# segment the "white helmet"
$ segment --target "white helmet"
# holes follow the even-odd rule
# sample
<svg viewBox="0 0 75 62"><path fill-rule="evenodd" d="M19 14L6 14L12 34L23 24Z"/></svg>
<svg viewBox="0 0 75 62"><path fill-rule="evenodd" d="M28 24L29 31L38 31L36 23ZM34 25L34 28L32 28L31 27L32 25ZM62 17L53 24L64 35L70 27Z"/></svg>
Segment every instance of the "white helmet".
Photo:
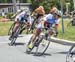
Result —
<svg viewBox="0 0 75 62"><path fill-rule="evenodd" d="M62 14L59 10L54 13L60 17L62 16Z"/></svg>
<svg viewBox="0 0 75 62"><path fill-rule="evenodd" d="M24 9L26 8L21 8L22 11L26 10Z"/></svg>

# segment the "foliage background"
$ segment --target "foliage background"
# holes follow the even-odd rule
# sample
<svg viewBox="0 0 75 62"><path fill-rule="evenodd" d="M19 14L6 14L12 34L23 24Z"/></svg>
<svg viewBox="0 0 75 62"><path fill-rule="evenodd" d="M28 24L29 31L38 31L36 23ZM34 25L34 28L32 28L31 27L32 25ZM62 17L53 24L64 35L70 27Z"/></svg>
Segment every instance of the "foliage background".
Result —
<svg viewBox="0 0 75 62"><path fill-rule="evenodd" d="M48 13L52 6L56 6L60 10L61 9L61 3L62 3L63 6L63 10L64 12L66 11L66 3L68 3L69 1L70 5L69 5L69 12L73 11L74 8L74 6L73 6L74 4L73 4L73 0L19 0L20 3L31 3L32 6L32 10L34 10L36 8L41 5L44 6L46 13ZM0 0L0 3L11 3L12 2L12 0ZM60 3L60 2L62 2Z"/></svg>
<svg viewBox="0 0 75 62"><path fill-rule="evenodd" d="M56 7L60 10L61 10L61 2L62 4L64 13L66 10L66 3L70 3L69 8L69 12L73 11L74 7L73 8L74 3L73 5L73 0L31 0L33 10L36 8L41 5L44 6L46 13L48 13L51 8L51 7L55 6Z"/></svg>

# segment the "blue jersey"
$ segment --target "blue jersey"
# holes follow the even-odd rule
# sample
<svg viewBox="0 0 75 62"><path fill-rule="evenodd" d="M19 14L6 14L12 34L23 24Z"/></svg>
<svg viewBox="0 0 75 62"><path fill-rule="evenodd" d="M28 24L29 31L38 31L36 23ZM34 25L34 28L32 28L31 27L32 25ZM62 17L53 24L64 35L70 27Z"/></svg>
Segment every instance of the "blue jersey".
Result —
<svg viewBox="0 0 75 62"><path fill-rule="evenodd" d="M52 14L48 14L46 17L46 21L52 24L53 24L57 23L54 21L56 20Z"/></svg>

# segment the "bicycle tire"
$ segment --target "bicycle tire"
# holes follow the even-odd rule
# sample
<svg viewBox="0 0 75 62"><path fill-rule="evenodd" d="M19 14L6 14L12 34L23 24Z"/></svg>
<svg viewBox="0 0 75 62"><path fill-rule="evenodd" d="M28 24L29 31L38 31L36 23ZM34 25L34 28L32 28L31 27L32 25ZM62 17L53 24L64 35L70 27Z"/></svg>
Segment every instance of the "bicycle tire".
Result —
<svg viewBox="0 0 75 62"><path fill-rule="evenodd" d="M10 44L12 47L14 45L17 38L21 30L21 29L20 25L19 28L18 26L12 36Z"/></svg>
<svg viewBox="0 0 75 62"><path fill-rule="evenodd" d="M13 38L12 40L11 38L11 43L8 44L11 46L15 45L15 42L17 38Z"/></svg>
<svg viewBox="0 0 75 62"><path fill-rule="evenodd" d="M69 50L66 57L66 62L75 62L75 55L74 57L75 53L75 45L73 45ZM74 51L73 52L73 50L74 50Z"/></svg>
<svg viewBox="0 0 75 62"><path fill-rule="evenodd" d="M50 44L50 41L49 41L43 37L43 38L39 37L41 39L39 40L39 44L36 50L36 55L39 55L40 56L44 54L49 46ZM44 48L44 51L42 47L44 47L46 45L46 47ZM45 42L44 45L43 42ZM41 44L41 47L40 47ZM41 51L42 48L42 51ZM44 40L46 40L44 41ZM47 44L47 45L46 44Z"/></svg>
<svg viewBox="0 0 75 62"><path fill-rule="evenodd" d="M35 23L37 19L33 19L35 20L33 21L31 26L29 32L31 31L32 34L35 27Z"/></svg>
<svg viewBox="0 0 75 62"><path fill-rule="evenodd" d="M8 35L12 35L11 34L15 25L15 23L13 23L9 29L8 34Z"/></svg>

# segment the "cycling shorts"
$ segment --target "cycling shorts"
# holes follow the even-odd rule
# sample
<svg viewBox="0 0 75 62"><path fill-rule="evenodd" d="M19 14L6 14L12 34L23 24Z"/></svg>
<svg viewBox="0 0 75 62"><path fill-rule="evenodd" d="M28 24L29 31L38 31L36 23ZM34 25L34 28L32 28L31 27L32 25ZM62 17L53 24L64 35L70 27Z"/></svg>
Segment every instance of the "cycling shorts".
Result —
<svg viewBox="0 0 75 62"><path fill-rule="evenodd" d="M42 23L40 23L35 27L38 29L42 30L42 28L46 27L50 29L52 32L53 30L52 25L54 24L50 24L50 23L46 21L45 20L44 25L43 27Z"/></svg>

